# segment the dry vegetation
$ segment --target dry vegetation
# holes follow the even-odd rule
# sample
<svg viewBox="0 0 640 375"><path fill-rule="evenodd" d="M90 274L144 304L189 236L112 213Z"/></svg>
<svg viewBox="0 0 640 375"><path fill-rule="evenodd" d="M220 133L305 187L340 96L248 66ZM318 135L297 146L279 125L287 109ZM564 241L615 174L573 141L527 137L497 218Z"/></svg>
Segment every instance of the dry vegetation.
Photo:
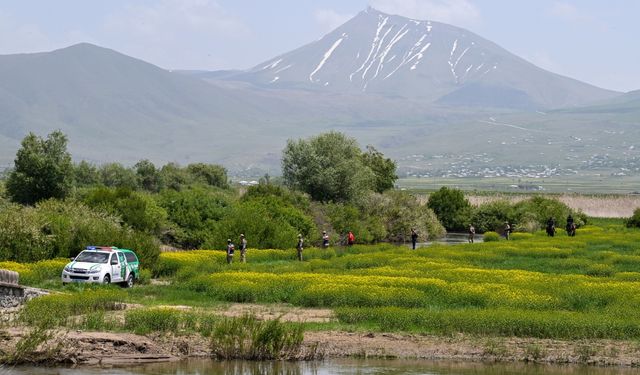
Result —
<svg viewBox="0 0 640 375"><path fill-rule="evenodd" d="M640 196L632 195L602 195L592 196L586 195L566 194L557 197L560 201L575 210L580 210L589 216L593 217L610 218L624 218L632 216L634 210L640 206ZM496 195L466 195L472 205L476 206L484 203L501 199L507 200L513 203L530 198L529 195Z"/></svg>

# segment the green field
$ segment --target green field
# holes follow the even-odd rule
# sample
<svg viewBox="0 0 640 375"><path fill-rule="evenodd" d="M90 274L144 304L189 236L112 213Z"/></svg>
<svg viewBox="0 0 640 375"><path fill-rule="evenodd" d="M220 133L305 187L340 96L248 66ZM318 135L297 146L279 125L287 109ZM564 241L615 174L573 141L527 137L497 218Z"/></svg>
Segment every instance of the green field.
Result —
<svg viewBox="0 0 640 375"><path fill-rule="evenodd" d="M446 335L460 332L480 335L572 339L640 339L640 246L640 231L625 228L617 220L597 220L595 224L579 229L577 237L569 238L560 233L553 239L540 234L515 233L512 241L505 241L457 245L435 245L414 251L402 246L385 245L305 250L305 262L295 261L295 250L249 250L247 264L226 265L224 252L203 250L187 252L162 253L156 275L167 282L162 285L139 285L130 290L108 287L59 286L56 279L59 271L55 260L33 264L0 263L0 268L16 269L27 283L55 288L70 294L54 295L34 300L28 304L22 318L30 324L77 326L78 322L68 316L91 313L91 327L137 331L140 317L129 311L124 323L109 321L99 311L108 311L116 301L141 303L149 308L156 306L185 305L207 309L227 302L268 304L281 303L310 308L320 307L334 309L336 321L310 325L315 329L360 329ZM213 318L210 314L162 313L152 309L154 322L142 331L162 330L168 324L198 330Z"/></svg>

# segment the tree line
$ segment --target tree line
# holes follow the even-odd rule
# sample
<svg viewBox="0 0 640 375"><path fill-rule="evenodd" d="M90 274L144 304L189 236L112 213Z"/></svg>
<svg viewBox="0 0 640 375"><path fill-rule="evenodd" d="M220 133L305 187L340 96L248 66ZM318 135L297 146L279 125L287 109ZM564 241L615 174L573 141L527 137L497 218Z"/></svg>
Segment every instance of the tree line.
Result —
<svg viewBox="0 0 640 375"><path fill-rule="evenodd" d="M471 223L479 233L500 230L506 221L521 231L537 231L551 215L560 219L572 213L579 225L586 223L586 217L556 200L538 196L516 203L500 200L473 207L460 190L446 187L430 194L427 200L394 188L397 178L396 163L371 146L362 149L354 139L337 132L329 132L305 139L289 140L282 152L282 183L275 184L271 179L262 179L260 184L246 189L233 186L224 167L214 164L194 163L184 166L173 163L157 166L149 160L142 160L128 167L118 163L95 165L85 161L74 163L67 149L67 138L62 132L56 131L43 138L30 134L25 137L16 155L14 166L6 175L0 195L0 260L32 261L74 255L87 245L112 245L136 249L148 265L154 265L161 245L185 249L224 249L227 239L245 234L251 248L293 248L299 233L313 244L320 244L322 231L329 232L332 244L342 244L346 232L353 231L359 243L409 241L411 229L415 229L423 241L442 236L448 231L464 231Z"/></svg>

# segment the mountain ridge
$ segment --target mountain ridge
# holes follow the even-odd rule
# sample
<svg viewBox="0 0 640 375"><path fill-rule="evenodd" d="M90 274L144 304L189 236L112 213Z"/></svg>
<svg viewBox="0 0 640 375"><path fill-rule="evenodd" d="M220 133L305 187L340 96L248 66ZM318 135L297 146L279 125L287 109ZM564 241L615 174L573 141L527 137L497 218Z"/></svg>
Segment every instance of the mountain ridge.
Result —
<svg viewBox="0 0 640 375"><path fill-rule="evenodd" d="M369 8L318 40L265 61L246 71L226 78L244 80L262 87L307 89L349 92L370 92L386 95L420 99L452 105L476 106L466 101L441 100L459 90L468 90L466 84L475 85L475 90L479 96L523 91L528 98L526 107L517 109L552 108L581 105L614 97L621 93L604 89L544 70L470 31L440 22L417 20L385 13ZM504 104L505 109L514 107Z"/></svg>

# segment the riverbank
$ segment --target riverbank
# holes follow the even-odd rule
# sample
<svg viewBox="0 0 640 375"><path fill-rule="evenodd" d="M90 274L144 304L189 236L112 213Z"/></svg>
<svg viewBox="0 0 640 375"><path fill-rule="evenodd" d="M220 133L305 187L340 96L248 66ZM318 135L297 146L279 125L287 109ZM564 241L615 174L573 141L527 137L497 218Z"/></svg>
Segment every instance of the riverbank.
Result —
<svg viewBox="0 0 640 375"><path fill-rule="evenodd" d="M192 357L210 358L221 346L212 342L238 337L231 328L244 327L247 315L259 323L253 326L260 332L305 332L295 337L296 351L278 352L268 358L331 358L350 357L558 363L579 363L622 366L640 366L640 312L640 272L639 231L611 221L601 220L580 229L576 237L547 237L543 232L513 234L512 240L451 246L435 244L415 250L387 244L324 249L305 249L304 262L295 261L295 250L248 250L248 263L226 264L225 252L212 250L162 253L154 282L125 289L112 285L60 285L59 268L30 264L5 263L26 275L40 275L35 286L48 287L53 293L28 301L1 333L0 348L6 356L21 348L13 363L58 361L75 364L101 364L113 362L170 361ZM249 358L231 350L219 358ZM283 326L269 325L278 318ZM30 356L28 348L43 355ZM47 327L46 332L33 327Z"/></svg>
<svg viewBox="0 0 640 375"><path fill-rule="evenodd" d="M445 337L439 336L396 333L328 331L307 331L304 336L304 342L297 359L371 358L390 359L447 360L478 362L516 362L558 364L585 364L603 366L635 367L640 365L640 345L635 341L601 340L580 340L576 341L510 337L489 337L460 334ZM197 334L184 335L164 334L139 335L128 333L54 330L51 340L38 346L22 363L27 364L90 366L119 366L146 363L179 361L190 358L212 358L212 350L209 339ZM0 331L0 352L9 352L29 333L28 329L15 327Z"/></svg>

